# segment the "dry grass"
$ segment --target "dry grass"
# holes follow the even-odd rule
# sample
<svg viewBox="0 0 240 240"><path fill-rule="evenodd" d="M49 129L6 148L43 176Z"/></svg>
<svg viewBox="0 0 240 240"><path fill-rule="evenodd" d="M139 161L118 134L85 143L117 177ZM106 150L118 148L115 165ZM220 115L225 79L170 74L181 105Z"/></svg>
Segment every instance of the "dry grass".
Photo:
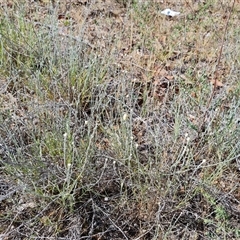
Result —
<svg viewBox="0 0 240 240"><path fill-rule="evenodd" d="M165 1L86 1L82 0L58 4L58 1L43 1L20 4L16 1L1 1L0 46L0 200L0 239L236 239L240 238L240 194L239 175L240 163L239 128L240 100L239 64L240 60L238 18L240 6L237 0L231 12L232 3L222 0L200 1L180 1L176 3ZM179 17L169 18L159 14L166 7L182 12ZM212 87L216 78L218 87ZM219 59L221 45L224 49ZM229 14L230 20L224 33Z"/></svg>

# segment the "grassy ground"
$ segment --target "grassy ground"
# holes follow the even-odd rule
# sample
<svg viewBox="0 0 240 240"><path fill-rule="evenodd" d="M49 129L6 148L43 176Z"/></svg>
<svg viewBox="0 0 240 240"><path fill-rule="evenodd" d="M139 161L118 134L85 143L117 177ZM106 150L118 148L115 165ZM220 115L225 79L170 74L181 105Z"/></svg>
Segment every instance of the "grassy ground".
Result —
<svg viewBox="0 0 240 240"><path fill-rule="evenodd" d="M138 1L114 0L78 1L73 0L66 3L62 1L1 1L0 34L0 226L0 239L178 239L240 239L240 125L240 65L239 20L240 6L238 1L232 6L233 1L216 0L202 1ZM171 8L182 13L178 17L170 18L159 13L166 8Z"/></svg>

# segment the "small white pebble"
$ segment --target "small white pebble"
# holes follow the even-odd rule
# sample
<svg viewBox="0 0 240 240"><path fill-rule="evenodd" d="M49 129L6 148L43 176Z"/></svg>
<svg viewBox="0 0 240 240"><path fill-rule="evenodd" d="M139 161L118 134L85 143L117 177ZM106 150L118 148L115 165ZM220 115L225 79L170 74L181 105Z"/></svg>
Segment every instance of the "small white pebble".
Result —
<svg viewBox="0 0 240 240"><path fill-rule="evenodd" d="M104 201L108 202L106 201L109 201L109 199L110 198L106 197L105 196Z"/></svg>

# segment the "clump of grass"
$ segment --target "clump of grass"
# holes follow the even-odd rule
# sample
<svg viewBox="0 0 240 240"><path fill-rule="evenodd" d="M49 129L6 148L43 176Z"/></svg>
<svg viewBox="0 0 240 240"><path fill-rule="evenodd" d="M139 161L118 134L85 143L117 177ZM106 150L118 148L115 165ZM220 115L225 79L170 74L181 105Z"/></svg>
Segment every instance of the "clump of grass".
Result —
<svg viewBox="0 0 240 240"><path fill-rule="evenodd" d="M61 4L45 13L36 7L35 13L46 14L44 19L36 23L26 20L28 5L21 9L17 4L1 17L0 74L5 87L1 89L0 136L0 170L5 179L0 178L1 183L6 185L4 192L5 196L11 193L13 197L1 199L0 219L2 224L1 231L4 237L27 238L65 238L70 239L93 238L116 239L150 239L207 238L239 238L238 208L239 128L239 94L240 86L237 81L239 50L234 54L223 48L226 69L222 69L220 79L224 84L224 88L215 88L209 104L209 98L213 90L208 78L213 77L215 49L221 46L218 22L214 22L213 11L220 11L216 1L211 1L211 5L199 5L199 11L193 12L192 18L167 19L158 14L158 4L150 2L144 6L124 1L124 16L109 17L105 4L100 15L93 10L91 4L87 6L90 17L85 19L84 28L79 34L69 18L67 26L68 34L61 34L62 28L58 13ZM87 31L97 26L102 30L97 33L98 41L92 40ZM225 36L234 44L239 40L231 27ZM209 29L214 38L206 40ZM103 28L113 27L113 35ZM116 20L123 31L116 31ZM228 26L236 22L233 17ZM204 130L198 134L203 122ZM207 10L209 15L203 15ZM101 47L104 41L105 48Z"/></svg>

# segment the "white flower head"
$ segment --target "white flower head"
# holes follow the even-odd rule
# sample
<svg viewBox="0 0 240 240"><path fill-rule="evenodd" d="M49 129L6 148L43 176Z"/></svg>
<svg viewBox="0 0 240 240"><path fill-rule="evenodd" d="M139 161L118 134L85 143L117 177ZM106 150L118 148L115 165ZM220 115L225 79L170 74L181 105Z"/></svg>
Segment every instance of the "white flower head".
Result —
<svg viewBox="0 0 240 240"><path fill-rule="evenodd" d="M126 121L128 117L128 114L126 113L124 113L123 117L123 121Z"/></svg>

